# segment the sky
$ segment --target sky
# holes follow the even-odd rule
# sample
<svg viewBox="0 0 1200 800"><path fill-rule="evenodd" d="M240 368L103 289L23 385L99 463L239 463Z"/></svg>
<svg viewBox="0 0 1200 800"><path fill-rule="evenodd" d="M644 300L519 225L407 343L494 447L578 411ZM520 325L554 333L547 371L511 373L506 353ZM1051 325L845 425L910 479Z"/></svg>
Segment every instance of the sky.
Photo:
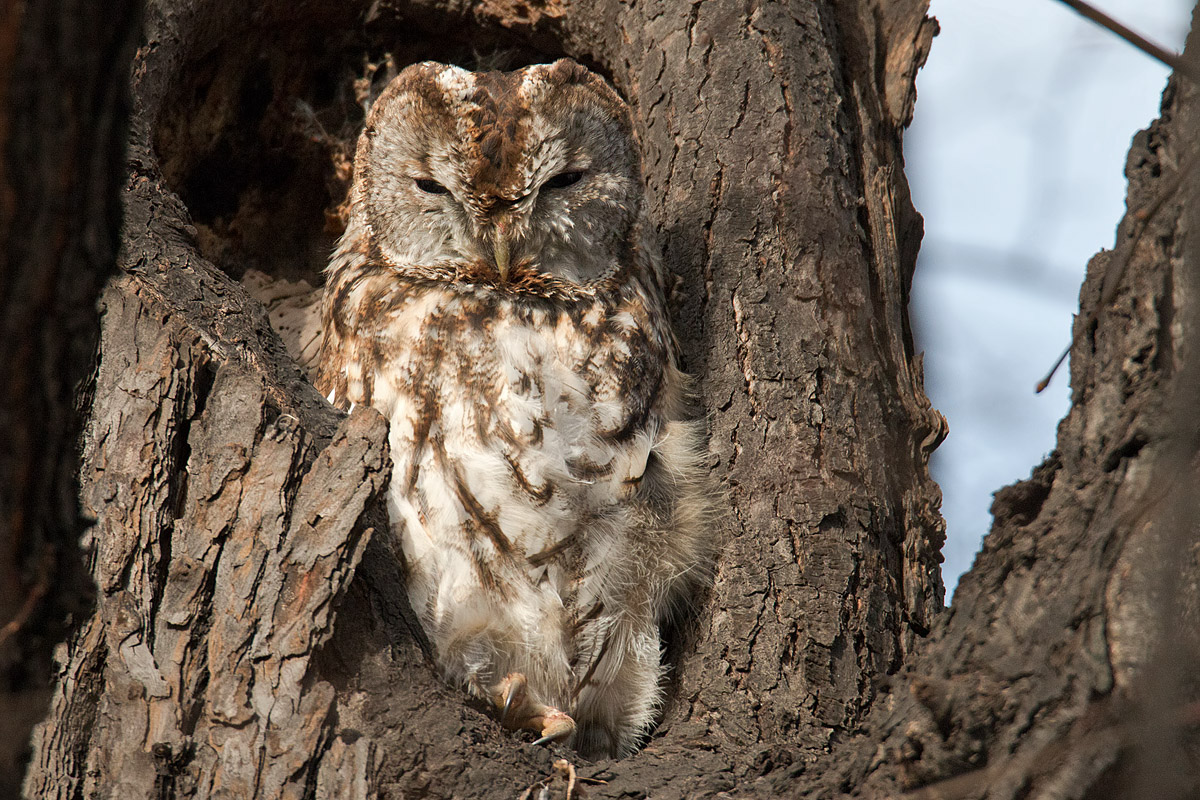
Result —
<svg viewBox="0 0 1200 800"><path fill-rule="evenodd" d="M933 475L942 487L947 533L943 570L949 598L961 573L968 569L990 525L991 493L1028 475L1054 447L1055 428L1069 406L1068 365L1064 365L1043 395L1032 389L1067 345L1087 260L1099 250L1113 248L1116 225L1124 212L1125 158L1132 136L1156 117L1168 69L1056 0L932 0L930 12L942 24L926 66L918 76L915 118L905 140L906 169L916 208L925 217L925 237L915 276L912 314L918 349L925 350L926 392L949 421L950 435L933 457ZM1189 26L1193 0L1095 0L1093 4L1159 44L1180 51Z"/></svg>

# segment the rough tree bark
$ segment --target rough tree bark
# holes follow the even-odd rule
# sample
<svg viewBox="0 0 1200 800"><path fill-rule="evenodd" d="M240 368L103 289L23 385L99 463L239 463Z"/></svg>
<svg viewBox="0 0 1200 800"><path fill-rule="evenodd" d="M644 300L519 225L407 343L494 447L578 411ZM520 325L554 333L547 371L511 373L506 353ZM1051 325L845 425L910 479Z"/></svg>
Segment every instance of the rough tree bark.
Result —
<svg viewBox="0 0 1200 800"><path fill-rule="evenodd" d="M936 29L921 0L764 3L487 0L479 3L263 3L250 17L232 0L161 0L152 6L133 74L134 113L120 277L105 292L102 341L81 472L83 507L99 520L87 536L99 598L63 658L50 717L38 730L25 790L30 797L116 796L205 797L513 797L534 784L559 797L567 790L554 758L571 758L591 797L890 793L985 767L1020 791L1035 759L1012 758L1063 735L1120 681L1102 682L1113 640L1125 670L1137 619L1101 605L1121 563L1091 512L1122 497L1129 466L1151 440L1138 409L1081 389L1057 458L998 499L998 527L952 615L941 615L939 494L925 467L946 426L926 400L907 322L907 297L921 231L901 168L900 133L912 114L915 76ZM377 497L389 474L383 422L369 409L341 419L313 390L247 287L279 309L303 310L299 280L315 283L336 230L346 161L373 65L428 59L475 60L514 63L571 55L608 74L637 110L653 216L679 283L677 324L711 424L712 467L728 486L730 513L715 584L689 625L671 635L672 697L656 735L636 757L598 764L523 743L436 679L410 622ZM1075 365L1077 386L1106 387L1103 370L1116 370L1134 391L1162 400L1164 388L1138 371L1172 370L1173 334L1103 317ZM1179 307L1161 263L1151 263L1123 293L1135 322ZM937 631L905 674L899 669L935 624ZM1147 147L1145 170L1166 161Z"/></svg>
<svg viewBox="0 0 1200 800"><path fill-rule="evenodd" d="M1182 798L1200 794L1200 752L1194 730L1200 722L1195 664L1200 663L1200 543L1196 487L1200 474L1200 270L1200 206L1196 174L1197 86L1175 75L1164 93L1160 119L1135 137L1127 162L1129 212L1118 228L1116 249L1093 258L1084 284L1071 364L1072 409L1059 426L1057 448L1027 479L995 493L994 524L972 569L960 582L954 603L866 719L860 739L839 750L835 768L804 784L821 792L842 784L865 798L923 786L912 797ZM1187 63L1196 64L1194 30Z"/></svg>

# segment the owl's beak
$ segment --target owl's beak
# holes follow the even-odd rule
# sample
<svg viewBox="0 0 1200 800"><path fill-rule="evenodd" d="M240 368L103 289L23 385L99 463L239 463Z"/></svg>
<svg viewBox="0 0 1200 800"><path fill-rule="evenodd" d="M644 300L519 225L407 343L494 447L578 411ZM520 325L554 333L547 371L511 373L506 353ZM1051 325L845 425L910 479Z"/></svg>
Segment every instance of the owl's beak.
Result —
<svg viewBox="0 0 1200 800"><path fill-rule="evenodd" d="M494 249L494 259L499 273L501 284L507 281L510 263L509 243L506 228L502 225L497 225L495 230Z"/></svg>

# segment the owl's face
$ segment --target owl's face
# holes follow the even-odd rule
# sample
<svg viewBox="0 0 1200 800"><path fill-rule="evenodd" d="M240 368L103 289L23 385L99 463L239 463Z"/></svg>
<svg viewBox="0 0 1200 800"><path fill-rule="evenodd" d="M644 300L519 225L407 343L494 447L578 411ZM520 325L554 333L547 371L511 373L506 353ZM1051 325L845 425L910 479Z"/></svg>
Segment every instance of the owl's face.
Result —
<svg viewBox="0 0 1200 800"><path fill-rule="evenodd" d="M642 209L640 166L628 107L603 79L571 60L504 73L474 73L452 66L429 62L409 66L396 77L372 107L357 150L355 184L358 190L352 226L365 223L382 255L398 268L455 266L459 275L482 276L504 284L532 271L581 285L603 276L629 258L630 234Z"/></svg>

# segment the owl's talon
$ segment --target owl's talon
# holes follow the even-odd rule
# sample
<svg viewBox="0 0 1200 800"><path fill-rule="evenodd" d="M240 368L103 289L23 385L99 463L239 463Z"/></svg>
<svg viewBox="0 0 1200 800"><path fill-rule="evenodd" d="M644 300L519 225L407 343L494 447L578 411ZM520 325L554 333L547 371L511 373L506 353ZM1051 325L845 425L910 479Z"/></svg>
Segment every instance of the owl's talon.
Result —
<svg viewBox="0 0 1200 800"><path fill-rule="evenodd" d="M529 696L527 679L523 674L514 672L507 675L491 691L493 702L498 709L501 724L510 729L525 729L540 732L542 736L534 743L539 745L564 739L574 733L576 726L574 720L566 713L557 708L536 702Z"/></svg>
<svg viewBox="0 0 1200 800"><path fill-rule="evenodd" d="M573 719L566 713L551 707L544 707L545 711L542 716L542 736L532 744L537 745L542 745L565 739L575 732L576 725Z"/></svg>
<svg viewBox="0 0 1200 800"><path fill-rule="evenodd" d="M510 711L515 707L519 708L527 703L527 681L524 675L520 673L510 673L501 682L498 687L499 692L503 697L503 702L500 709L500 720L503 725L508 725Z"/></svg>

